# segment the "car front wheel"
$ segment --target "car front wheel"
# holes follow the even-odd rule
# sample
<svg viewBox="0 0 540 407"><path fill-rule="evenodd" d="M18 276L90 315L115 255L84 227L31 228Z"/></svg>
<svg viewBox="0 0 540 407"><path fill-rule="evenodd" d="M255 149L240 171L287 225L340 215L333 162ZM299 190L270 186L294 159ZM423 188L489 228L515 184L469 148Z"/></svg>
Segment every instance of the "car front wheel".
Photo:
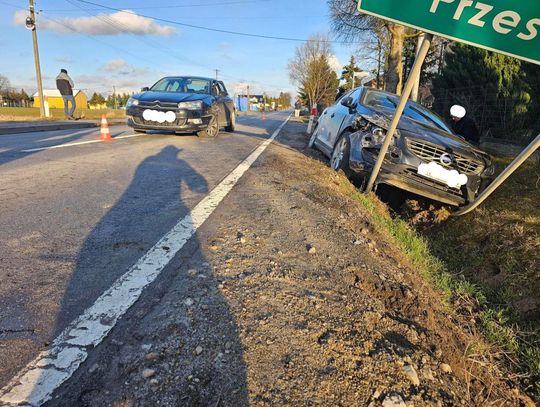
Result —
<svg viewBox="0 0 540 407"><path fill-rule="evenodd" d="M219 132L219 126L218 121L216 116L212 116L207 127L203 130L198 132L198 136L202 138L214 138L218 136Z"/></svg>
<svg viewBox="0 0 540 407"><path fill-rule="evenodd" d="M350 139L348 133L344 133L339 139L336 144L333 151L330 162L330 167L336 171L342 170L345 174L349 175L350 171L349 163L350 151Z"/></svg>

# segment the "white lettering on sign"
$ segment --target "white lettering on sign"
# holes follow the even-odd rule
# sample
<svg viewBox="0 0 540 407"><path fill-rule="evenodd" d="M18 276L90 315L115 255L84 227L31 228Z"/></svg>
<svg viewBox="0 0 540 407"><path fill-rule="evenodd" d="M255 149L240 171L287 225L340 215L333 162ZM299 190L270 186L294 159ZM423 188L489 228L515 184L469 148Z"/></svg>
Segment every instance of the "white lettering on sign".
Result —
<svg viewBox="0 0 540 407"><path fill-rule="evenodd" d="M520 14L511 10L507 10L500 12L493 17L494 6L477 1L471 0L455 0L432 0L430 11L432 13L437 13L441 4L453 4L456 8L453 17L454 20L459 21L463 16L465 9L474 7L477 10L472 18L468 19L468 24L483 28L486 26L487 19L492 18L492 26L495 31L503 35L508 35L515 31L522 19ZM516 34L518 38L526 41L530 41L538 37L538 26L540 26L540 18L534 18L527 22L526 27L527 32L520 32Z"/></svg>
<svg viewBox="0 0 540 407"><path fill-rule="evenodd" d="M460 19L465 8L469 7L473 5L473 1L471 0L460 0L460 2L453 17L455 21Z"/></svg>
<svg viewBox="0 0 540 407"><path fill-rule="evenodd" d="M484 27L485 23L482 19L484 17L495 8L493 6L482 3L478 3L475 8L481 11L479 12L469 20L469 24L475 25L480 27Z"/></svg>
<svg viewBox="0 0 540 407"><path fill-rule="evenodd" d="M540 18L536 18L534 19L533 19L528 22L526 27L529 32L528 34L522 33L518 34L518 38L527 41L533 40L538 35L538 31L536 27L538 25L540 25Z"/></svg>
<svg viewBox="0 0 540 407"><path fill-rule="evenodd" d="M512 30L512 28L517 28L517 26L521 20L521 16L517 13L513 11L503 11L497 15L493 21L493 28L498 32L502 34L509 34ZM512 27L510 28L506 28L502 26L505 25Z"/></svg>
<svg viewBox="0 0 540 407"><path fill-rule="evenodd" d="M433 0L433 2L430 11L432 13L436 13L439 5L441 2L441 1L445 3L452 3L456 0Z"/></svg>

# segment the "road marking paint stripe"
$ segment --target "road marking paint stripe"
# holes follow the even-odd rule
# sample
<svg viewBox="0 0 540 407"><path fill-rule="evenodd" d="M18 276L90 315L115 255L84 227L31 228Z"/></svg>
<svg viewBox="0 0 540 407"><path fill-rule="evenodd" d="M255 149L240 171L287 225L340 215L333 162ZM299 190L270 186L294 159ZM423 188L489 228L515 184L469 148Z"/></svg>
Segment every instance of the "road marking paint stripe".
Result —
<svg viewBox="0 0 540 407"><path fill-rule="evenodd" d="M87 358L89 350L98 345L108 334L123 314L138 300L144 289L156 279L161 272L214 211L246 172L278 135L289 120L290 115L270 137L262 143L217 186L185 217L176 225L105 292L80 316L67 326L61 334L53 341L49 350L42 352L0 391L0 406L40 406L51 398L53 392L72 375Z"/></svg>
<svg viewBox="0 0 540 407"><path fill-rule="evenodd" d="M104 142L104 140L90 140L92 141L87 141L71 143L57 145L55 146L44 147L25 150L22 150L22 152L27 153L40 151L47 150L63 148L88 144L99 143ZM130 135L120 136L114 137L113 140L124 139L135 137L139 137L145 134L133 134L135 135Z"/></svg>

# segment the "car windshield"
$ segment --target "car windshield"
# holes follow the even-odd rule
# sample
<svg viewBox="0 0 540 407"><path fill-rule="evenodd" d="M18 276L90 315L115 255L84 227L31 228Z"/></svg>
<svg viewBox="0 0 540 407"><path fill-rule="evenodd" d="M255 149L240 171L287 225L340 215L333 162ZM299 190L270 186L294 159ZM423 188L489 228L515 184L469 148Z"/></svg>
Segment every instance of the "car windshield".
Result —
<svg viewBox="0 0 540 407"><path fill-rule="evenodd" d="M210 87L211 89L210 81L205 79L185 77L170 77L159 80L150 90L152 91L167 92L189 93L204 94L210 94Z"/></svg>
<svg viewBox="0 0 540 407"><path fill-rule="evenodd" d="M453 133L450 129L439 116L417 103L409 101L405 109L404 114L407 117L416 121L432 127L436 127L449 133ZM363 104L370 107L387 110L393 113L396 109L399 102L399 97L388 93L369 90L365 96Z"/></svg>

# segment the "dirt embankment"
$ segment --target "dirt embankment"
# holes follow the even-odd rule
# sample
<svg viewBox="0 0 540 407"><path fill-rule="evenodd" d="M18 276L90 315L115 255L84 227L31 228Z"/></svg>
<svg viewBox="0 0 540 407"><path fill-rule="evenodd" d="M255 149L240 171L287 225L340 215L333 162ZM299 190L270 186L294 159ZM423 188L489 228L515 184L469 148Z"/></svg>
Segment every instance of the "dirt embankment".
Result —
<svg viewBox="0 0 540 407"><path fill-rule="evenodd" d="M273 144L216 211L187 250L123 320L51 406L69 405L92 406L245 406L443 406L528 405L516 386L488 361L477 360L473 349L482 341L471 322L466 328L441 305L440 294L429 286L394 247L389 237L375 227L364 207L347 195L348 181L329 170L325 164L303 154L307 141L302 124L292 123L286 126L277 144Z"/></svg>

